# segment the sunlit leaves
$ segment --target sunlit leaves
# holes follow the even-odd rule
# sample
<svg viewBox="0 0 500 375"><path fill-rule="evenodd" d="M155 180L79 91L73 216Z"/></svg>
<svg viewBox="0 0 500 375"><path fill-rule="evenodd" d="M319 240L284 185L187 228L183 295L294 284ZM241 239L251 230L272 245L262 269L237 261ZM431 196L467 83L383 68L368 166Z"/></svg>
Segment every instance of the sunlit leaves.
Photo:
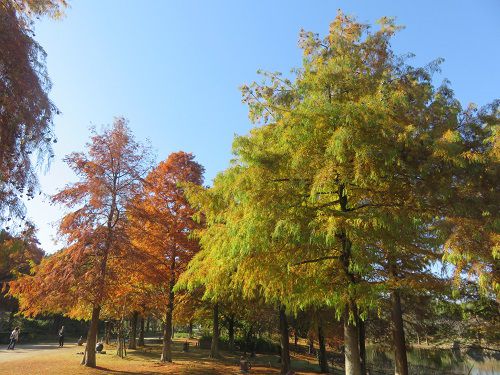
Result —
<svg viewBox="0 0 500 375"><path fill-rule="evenodd" d="M88 314L90 306L102 306L111 305L120 297L116 292L124 289L119 287L131 259L129 238L126 232L126 206L139 189L151 162L149 150L135 141L124 118L116 118L113 126L104 128L100 134L93 129L91 139L85 152L71 154L64 159L79 177L79 181L69 184L53 197L53 202L65 205L70 211L60 220L59 233L66 243L66 247L43 261L33 276L21 278L13 286L13 292L20 300L20 309L27 314L58 311L73 316Z"/></svg>

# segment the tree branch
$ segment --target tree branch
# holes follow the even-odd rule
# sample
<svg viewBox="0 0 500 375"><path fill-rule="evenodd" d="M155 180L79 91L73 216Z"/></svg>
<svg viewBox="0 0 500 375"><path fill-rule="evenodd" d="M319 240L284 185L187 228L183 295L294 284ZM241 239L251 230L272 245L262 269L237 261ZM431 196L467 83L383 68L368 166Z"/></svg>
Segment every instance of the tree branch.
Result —
<svg viewBox="0 0 500 375"><path fill-rule="evenodd" d="M314 259L306 260L296 263L292 264L292 266L296 266L304 264L319 262L325 260L339 259L339 256L325 256L323 257L322 257Z"/></svg>

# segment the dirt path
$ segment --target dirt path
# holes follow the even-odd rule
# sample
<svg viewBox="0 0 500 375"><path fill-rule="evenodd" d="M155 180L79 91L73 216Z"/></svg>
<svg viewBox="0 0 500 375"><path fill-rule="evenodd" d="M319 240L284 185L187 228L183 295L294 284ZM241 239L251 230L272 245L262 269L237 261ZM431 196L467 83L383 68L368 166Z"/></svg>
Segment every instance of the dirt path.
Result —
<svg viewBox="0 0 500 375"><path fill-rule="evenodd" d="M42 356L50 356L60 354L65 351L72 350L77 346L74 344L69 344L60 349L58 343L30 344L22 344L16 345L15 350L7 350L5 346L0 347L0 363Z"/></svg>

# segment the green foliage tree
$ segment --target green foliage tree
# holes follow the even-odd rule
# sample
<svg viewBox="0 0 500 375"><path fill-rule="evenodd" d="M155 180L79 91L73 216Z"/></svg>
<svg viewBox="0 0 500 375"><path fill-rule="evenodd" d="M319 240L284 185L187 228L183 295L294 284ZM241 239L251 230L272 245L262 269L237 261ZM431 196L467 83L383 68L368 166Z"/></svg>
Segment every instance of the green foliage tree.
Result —
<svg viewBox="0 0 500 375"><path fill-rule="evenodd" d="M500 191L498 184L500 173L500 100L496 100L478 110L473 104L460 114L459 121L455 130L448 135L453 140L452 145L459 150L459 156L456 161L457 165L456 172L451 188L453 192L453 203L445 206L449 235L445 244L445 260L455 265L455 279L457 283L466 278L477 280L481 291L486 294L494 293L498 298L500 294L500 270L499 266L500 252L500 223L498 205L500 198Z"/></svg>
<svg viewBox="0 0 500 375"><path fill-rule="evenodd" d="M469 205L454 204L455 200L470 190L470 167L476 167L484 175L484 168L467 153L467 132L474 128L461 121L462 109L446 82L437 88L433 86L432 75L438 68L439 60L423 68L414 68L391 51L390 40L398 28L390 18L381 18L379 31L371 32L368 27L340 13L331 25L329 34L323 39L312 33L302 32L300 42L304 55L303 66L295 71L295 79L284 78L280 73L264 73L265 81L242 87L243 98L250 106L250 118L262 126L253 129L248 136L237 137L234 143L235 160L229 169L217 177L211 190L193 192L193 198L205 215L207 226L201 233L201 243L207 252L212 265L205 269L205 278L217 280L222 269L231 271L230 279L222 278L226 284L238 286L246 297L258 292L269 302L282 303L292 310L312 305L334 307L344 323L346 374L361 374L360 345L356 324L364 311L376 305L377 295L384 290L392 291L393 299L394 341L397 348L396 373L407 374L399 292L405 283L409 286L421 275L425 285L430 266L439 254L439 243L457 234L460 227L449 228L453 216L461 217ZM379 267L385 267L383 281L377 280ZM217 288L220 283L214 282L209 288Z"/></svg>

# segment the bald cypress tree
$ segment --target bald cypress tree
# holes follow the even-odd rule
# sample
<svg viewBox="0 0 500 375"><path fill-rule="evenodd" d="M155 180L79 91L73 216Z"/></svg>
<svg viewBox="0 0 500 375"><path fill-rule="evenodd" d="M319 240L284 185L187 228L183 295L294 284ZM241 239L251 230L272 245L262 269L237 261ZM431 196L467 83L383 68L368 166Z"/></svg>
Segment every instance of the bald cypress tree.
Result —
<svg viewBox="0 0 500 375"><path fill-rule="evenodd" d="M217 177L212 188L200 194L193 193L207 219L207 228L201 232L201 245L212 248L215 259L230 265L232 272L231 282L250 295L257 290L269 301L275 301L292 310L309 306L332 306L344 325L346 374L353 375L361 374L359 331L360 314L375 306L380 292L389 291L393 297L394 335L397 373L407 374L400 297L400 290L412 284L401 281L412 274L426 278L430 265L440 254L436 251L448 235L446 229L453 213L464 212L453 201L466 193L465 161L464 132L460 130L462 109L446 82L438 87L433 86L432 75L439 67L439 60L423 68L414 68L391 50L390 41L399 28L390 18L381 18L377 32L339 12L325 39L311 32L301 32L300 45L303 50L303 64L290 79L279 73L263 73L265 81L242 87L243 99L249 106L251 120L258 125L248 135L235 138L233 165ZM207 273L219 273L214 265Z"/></svg>

